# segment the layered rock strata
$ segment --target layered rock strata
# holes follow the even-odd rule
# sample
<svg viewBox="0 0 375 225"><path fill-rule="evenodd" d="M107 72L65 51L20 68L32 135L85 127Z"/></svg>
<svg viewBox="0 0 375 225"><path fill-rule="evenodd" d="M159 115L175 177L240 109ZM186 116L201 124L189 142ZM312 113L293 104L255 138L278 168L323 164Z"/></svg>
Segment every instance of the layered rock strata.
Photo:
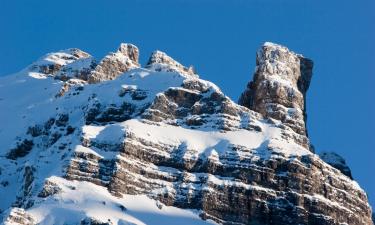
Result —
<svg viewBox="0 0 375 225"><path fill-rule="evenodd" d="M239 100L239 104L258 112L267 117L276 119L281 121L286 125L290 127L296 132L302 135L307 135L306 124L306 106L305 101L306 97L306 93L309 87L312 75L313 61L291 51L285 47L271 43L265 43L257 53L256 58L256 67L253 80L248 83L247 88L242 94Z"/></svg>
<svg viewBox="0 0 375 225"><path fill-rule="evenodd" d="M137 47L131 44L121 44L118 50L114 53L110 53L106 56L102 60L91 73L88 77L88 83L97 83L102 81L111 80L115 79L118 76L130 70L135 68L139 68L140 66L138 62L139 56L139 51Z"/></svg>
<svg viewBox="0 0 375 225"><path fill-rule="evenodd" d="M219 224L284 225L306 224L311 225L372 225L371 212L366 193L338 167L326 162L310 151L305 124L305 95L311 79L312 62L278 45L267 43L258 51L256 76L242 96L240 102L243 106L236 104L212 83L198 78L194 71L184 66L162 52L153 53L146 68L138 68L138 50L131 45L122 45L116 54L123 54L129 64L108 63L108 71L103 59L98 79L94 83L104 80L112 81L90 85L85 81L66 89L63 95L35 106L38 113L41 108L49 112L42 115L47 118L23 126L28 127L13 147L8 149L1 160L0 177L3 185L0 189L0 194L16 190L16 197L7 206L12 213L4 214L5 220L20 224L35 224L45 221L40 216L40 211L49 219L60 216L52 213L64 205L77 224L115 224L119 217L127 215L125 206L117 205L113 215L107 214L107 219L89 212L87 208L75 208L82 203L99 204L104 211L113 209L113 203L100 195L104 192L119 199L131 195L145 195L157 201L158 207L171 206L187 209L194 209L202 219L213 221ZM87 182L98 189L95 198L91 199L87 189L80 189L78 184L87 185ZM11 177L17 175L22 182L17 182ZM53 89L60 90L62 84ZM47 85L57 85L55 81ZM1 207L7 204L0 202Z"/></svg>

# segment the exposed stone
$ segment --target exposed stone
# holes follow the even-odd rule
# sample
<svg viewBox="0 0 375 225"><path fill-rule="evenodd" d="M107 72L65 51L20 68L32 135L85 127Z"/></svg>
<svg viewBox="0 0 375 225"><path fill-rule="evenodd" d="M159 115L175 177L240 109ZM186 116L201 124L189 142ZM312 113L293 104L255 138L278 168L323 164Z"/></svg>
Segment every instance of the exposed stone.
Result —
<svg viewBox="0 0 375 225"><path fill-rule="evenodd" d="M3 224L6 225L36 225L33 218L23 209L21 208L12 208L9 212L4 215L4 219Z"/></svg>
<svg viewBox="0 0 375 225"><path fill-rule="evenodd" d="M136 107L130 103L124 102L123 104L118 106L114 104L106 106L103 106L99 103L95 104L87 110L87 112L85 116L86 122L86 124L97 123L98 123L121 122L129 119L134 115Z"/></svg>
<svg viewBox="0 0 375 225"><path fill-rule="evenodd" d="M56 126L60 127L65 126L66 126L69 120L69 115L67 114L61 114L59 115L58 115L56 120L55 122Z"/></svg>
<svg viewBox="0 0 375 225"><path fill-rule="evenodd" d="M55 79L58 79L64 81L68 81L69 79L73 79L75 78L83 80L88 80L88 77L92 70L94 70L97 64L94 58L90 56L91 57L83 58L79 59L71 63L64 66L59 70L55 76Z"/></svg>
<svg viewBox="0 0 375 225"><path fill-rule="evenodd" d="M146 65L145 68L160 72L174 72L191 76L198 76L192 66L188 67L186 67L181 64L169 56L165 53L157 50L153 52Z"/></svg>
<svg viewBox="0 0 375 225"><path fill-rule="evenodd" d="M335 168L339 170L344 174L350 178L353 179L350 168L348 166L346 163L345 159L341 157L341 156L334 152L320 152L319 155L323 161L324 161Z"/></svg>
<svg viewBox="0 0 375 225"><path fill-rule="evenodd" d="M32 149L34 144L32 140L25 139L18 143L17 142L17 146L15 148L11 149L7 155L7 158L15 160L15 159L23 157L27 155Z"/></svg>
<svg viewBox="0 0 375 225"><path fill-rule="evenodd" d="M122 43L119 48L115 53L109 53L96 67L91 73L88 77L88 83L97 83L102 81L111 80L115 79L118 76L130 70L135 68L139 68L140 66L138 62L139 56L139 51L137 47L131 44L126 44Z"/></svg>
<svg viewBox="0 0 375 225"><path fill-rule="evenodd" d="M110 225L114 224L110 221L104 222L97 220L93 218L89 218L89 217L81 221L80 225Z"/></svg>
<svg viewBox="0 0 375 225"><path fill-rule="evenodd" d="M22 188L22 190L17 197L16 201L13 205L13 207L17 207L28 208L32 206L33 204L33 200L29 198L31 194L31 189L32 191L35 175L34 177L35 169L33 166L26 165L24 168L23 180L24 182Z"/></svg>
<svg viewBox="0 0 375 225"><path fill-rule="evenodd" d="M312 73L313 62L301 55L297 54L282 46L270 43L265 43L257 53L256 68L253 81L249 82L246 89L242 94L239 100L240 104L260 113L265 116L279 120L299 134L307 136L306 125L306 108L305 99L307 90L310 84Z"/></svg>
<svg viewBox="0 0 375 225"><path fill-rule="evenodd" d="M372 212L366 202L366 194L355 186L348 185L350 181L337 170L332 168L314 155L289 159L279 155L266 160L259 160L253 157L249 149L234 146L226 151L226 157L222 155L218 161L201 157L195 159L186 157L191 149L182 148L178 149L160 142L150 142L130 133L126 138L123 147L118 149L122 157L116 157L115 161L105 166L99 162L100 158L84 153L72 162L72 166L68 173L70 179L86 180L107 187L114 195L119 196L123 194L146 194L160 201L164 204L185 208L193 208L203 210L203 216L224 224L275 224L280 225L291 224L309 224L330 225L343 223L352 224L370 224L368 220ZM233 161L233 155L242 155L242 160ZM160 193L159 190L169 190ZM177 153L183 150L183 154Z"/></svg>
<svg viewBox="0 0 375 225"><path fill-rule="evenodd" d="M78 95L80 91L84 89L84 85L85 85L88 83L84 80L71 78L65 82L64 83L61 88L59 92L59 93L56 94L55 97L61 97L65 95L68 91L74 88L74 91L69 95Z"/></svg>
<svg viewBox="0 0 375 225"><path fill-rule="evenodd" d="M36 72L48 75L55 75L65 66L69 64L73 63L77 61L86 59L91 57L89 54L79 49L75 48L70 48L72 49L68 49L53 53L50 53L44 56L30 66L29 67L30 71ZM76 67L81 65L78 62L78 66L76 63ZM65 69L71 68L72 70L72 67L68 67Z"/></svg>
<svg viewBox="0 0 375 225"><path fill-rule="evenodd" d="M150 71L159 71L164 76L176 78L170 86L156 92L155 88L118 82L119 89L111 90L113 99L104 99L96 87L105 88L105 84L87 87L82 83L72 85L62 92L63 97L55 100L60 101L84 95L85 99L78 99L79 105L74 105L75 114L61 107L54 117L41 124L31 124L26 132L27 140L36 145L40 158L36 158L36 166L20 163L33 161L26 157L31 148L22 147L22 140L18 151L14 151L11 163L21 165L16 172L22 181L17 200L13 206L25 208L51 200L63 200L67 189L79 191L79 186L69 186L82 180L104 187L114 196L121 197L126 194L142 194L156 200L157 207L162 209L164 205L198 210L202 219L211 219L220 224L281 225L305 224L310 225L372 225L371 212L366 193L351 179L350 171L341 157L332 164L326 155L318 156L306 150L309 146L305 123L305 95L311 79L312 62L280 46L268 43L258 52L255 78L239 100L244 106L236 104L212 83L199 79L193 70L185 67L161 52L155 52L147 65L147 70L139 69L140 73L149 74L141 81L148 84L152 75L161 75ZM118 51L105 58L96 72L95 82L114 79L123 72L138 66L138 51L133 45L121 45ZM229 135L233 131L246 133L260 139L259 145L248 147L232 143L224 138L212 146L202 147L188 145L186 139L193 143L204 140L203 133ZM63 175L57 179L40 178L40 168L44 169L46 156L62 160ZM175 129L177 125L181 130L198 131L200 135L174 140L174 134L165 139L152 137L152 130ZM23 209L13 208L17 212L11 222L21 224L34 224L32 219ZM111 224L116 222L102 220L83 214L76 224ZM126 204L108 204L107 199L98 199L102 207L117 207L118 212L126 213ZM297 148L298 154L290 153L283 144ZM7 173L8 164L1 167L0 173ZM145 127L146 133L138 131L136 126ZM276 129L277 137L270 137ZM67 84L77 78L68 78ZM127 75L138 74L136 70ZM94 129L98 134L90 134ZM85 128L91 131L86 134ZM257 140L249 138L249 142Z"/></svg>
<svg viewBox="0 0 375 225"><path fill-rule="evenodd" d="M44 185L42 190L38 195L38 197L42 198L46 198L47 197L61 192L61 188L55 183L51 181L47 180L46 181Z"/></svg>

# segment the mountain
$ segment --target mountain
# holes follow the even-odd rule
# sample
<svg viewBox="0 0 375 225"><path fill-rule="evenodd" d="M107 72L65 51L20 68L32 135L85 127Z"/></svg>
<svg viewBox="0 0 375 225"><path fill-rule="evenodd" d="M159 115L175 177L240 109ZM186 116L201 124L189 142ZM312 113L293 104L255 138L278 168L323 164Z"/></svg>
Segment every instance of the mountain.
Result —
<svg viewBox="0 0 375 225"><path fill-rule="evenodd" d="M237 104L223 93L215 84L201 79L192 67L185 67L162 51L155 51L143 69L138 61L139 49L131 44L121 44L118 50L97 61L89 54L79 49L69 49L45 55L18 73L0 78L0 217L4 224L216 224L285 225L289 224L330 225L342 224L359 225L372 225L372 213L366 194L352 178L344 159L336 154L316 155L308 137L306 126L306 94L312 77L313 61L282 46L266 42L257 53L255 75L243 92Z"/></svg>

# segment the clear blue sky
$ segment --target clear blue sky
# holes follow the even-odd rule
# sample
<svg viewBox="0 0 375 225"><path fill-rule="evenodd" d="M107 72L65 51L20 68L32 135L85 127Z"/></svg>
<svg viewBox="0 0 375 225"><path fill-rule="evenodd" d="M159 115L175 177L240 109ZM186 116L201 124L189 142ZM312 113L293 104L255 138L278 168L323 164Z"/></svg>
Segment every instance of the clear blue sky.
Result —
<svg viewBox="0 0 375 225"><path fill-rule="evenodd" d="M143 1L139 0L85 1L28 1L0 0L0 76L18 71L45 53L71 47L77 47L87 51L98 58L117 48L120 42L134 43L140 48L142 65L155 48L164 51L186 65L194 65L202 78L213 81L228 95L236 100L252 76L255 64L255 52L263 42L270 41L282 44L297 52L313 59L315 63L314 74L307 101L308 107L308 126L311 139L317 151L326 150L335 151L344 156L352 170L354 177L369 194L370 202L375 206L375 107L374 103L375 89L375 1L371 0L237 0L230 1L214 0L155 0Z"/></svg>

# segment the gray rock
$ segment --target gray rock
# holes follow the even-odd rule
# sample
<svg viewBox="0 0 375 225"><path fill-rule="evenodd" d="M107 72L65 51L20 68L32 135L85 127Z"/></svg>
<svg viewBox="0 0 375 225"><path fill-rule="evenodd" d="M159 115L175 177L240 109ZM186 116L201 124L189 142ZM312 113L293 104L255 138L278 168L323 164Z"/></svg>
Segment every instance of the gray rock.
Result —
<svg viewBox="0 0 375 225"><path fill-rule="evenodd" d="M46 181L45 183L44 183L42 191L38 194L38 197L43 198L45 198L52 195L60 193L62 190L57 184L51 181L47 180Z"/></svg>
<svg viewBox="0 0 375 225"><path fill-rule="evenodd" d="M102 99L99 92L95 93L95 87L71 86L71 90L64 92L64 99L75 98L74 93L91 91L85 104L75 108L83 117L79 124L72 124L75 117L61 111L55 116L42 124L31 125L25 132L30 139L39 145L41 152L49 148L49 154L61 153L65 158L63 169L65 179L90 182L104 187L115 196L121 197L125 194L143 194L155 199L160 207L164 205L199 210L201 219L211 219L220 224L283 225L305 224L310 225L372 225L371 212L366 193L353 181L337 169L326 159L309 152L299 155L289 155L267 140L252 149L234 144L224 140L215 146L221 152L214 154L202 153L185 143L158 140L141 135L130 128L123 130L121 125L119 136L110 141L103 138L87 136L78 125L91 124L100 127L116 124L131 119L136 119L138 123L151 124L156 130L158 126L180 126L184 129L197 129L203 132L220 132L223 136L229 131L246 130L260 134L276 127L280 134L276 138L283 143L294 142L308 149L309 145L305 123L305 97L311 78L312 62L280 46L268 43L258 52L255 78L241 97L240 102L243 106L236 104L222 92L216 85L198 78L194 71L180 64L162 52L154 52L143 72L156 71L174 74L185 81L155 94L143 86L140 90L137 85L122 85L116 90L113 101ZM94 82L114 79L122 73L138 66L138 50L130 45L121 45L119 50L103 60L91 75L95 77ZM48 179L35 188L34 177L39 174L31 167L21 167L23 183L21 188L19 206L27 208L36 197L42 202L49 196L60 193L63 189ZM102 222L89 217L76 222L82 224L112 224L111 220ZM18 221L27 221L18 224L28 224L29 216L20 209ZM61 152L80 145L93 151L79 151Z"/></svg>
<svg viewBox="0 0 375 225"><path fill-rule="evenodd" d="M7 212L4 216L3 224L6 225L36 225L35 221L34 220L24 209L20 208L13 208Z"/></svg>
<svg viewBox="0 0 375 225"><path fill-rule="evenodd" d="M299 134L307 136L306 123L306 111L305 98L310 82L312 75L313 62L301 55L297 54L282 46L270 43L265 43L257 53L256 68L253 81L249 82L246 89L242 94L239 100L239 104L258 112L265 116L279 120Z"/></svg>
<svg viewBox="0 0 375 225"><path fill-rule="evenodd" d="M157 50L153 52L146 65L145 68L156 71L161 72L174 72L182 74L185 74L189 76L197 76L196 72L192 66L188 67L186 67L181 64L169 56L165 53Z"/></svg>
<svg viewBox="0 0 375 225"><path fill-rule="evenodd" d="M36 61L36 62L29 66L29 70L35 72L44 74L54 76L63 68L67 70L70 68L72 69L73 67L64 67L69 64L79 61L87 59L91 57L89 54L79 49L75 48L71 48L71 49L62 50L58 52L52 53L50 53L42 57ZM81 66L78 62L75 67L79 67ZM59 76L63 77L63 75L61 74L57 76Z"/></svg>
<svg viewBox="0 0 375 225"><path fill-rule="evenodd" d="M15 148L11 149L7 155L5 156L9 159L16 160L17 158L21 158L27 155L32 149L34 144L32 140L25 139L17 143Z"/></svg>
<svg viewBox="0 0 375 225"><path fill-rule="evenodd" d="M334 152L320 152L319 155L323 161L324 161L335 168L339 170L344 174L350 178L353 179L350 168L348 166L346 163L345 159L336 153Z"/></svg>
<svg viewBox="0 0 375 225"><path fill-rule="evenodd" d="M122 43L119 48L115 53L110 53L106 56L101 61L92 72L88 76L88 83L97 83L102 81L111 80L115 79L118 76L132 69L139 68L140 66L138 62L139 56L139 51L137 47L131 44L126 44Z"/></svg>

